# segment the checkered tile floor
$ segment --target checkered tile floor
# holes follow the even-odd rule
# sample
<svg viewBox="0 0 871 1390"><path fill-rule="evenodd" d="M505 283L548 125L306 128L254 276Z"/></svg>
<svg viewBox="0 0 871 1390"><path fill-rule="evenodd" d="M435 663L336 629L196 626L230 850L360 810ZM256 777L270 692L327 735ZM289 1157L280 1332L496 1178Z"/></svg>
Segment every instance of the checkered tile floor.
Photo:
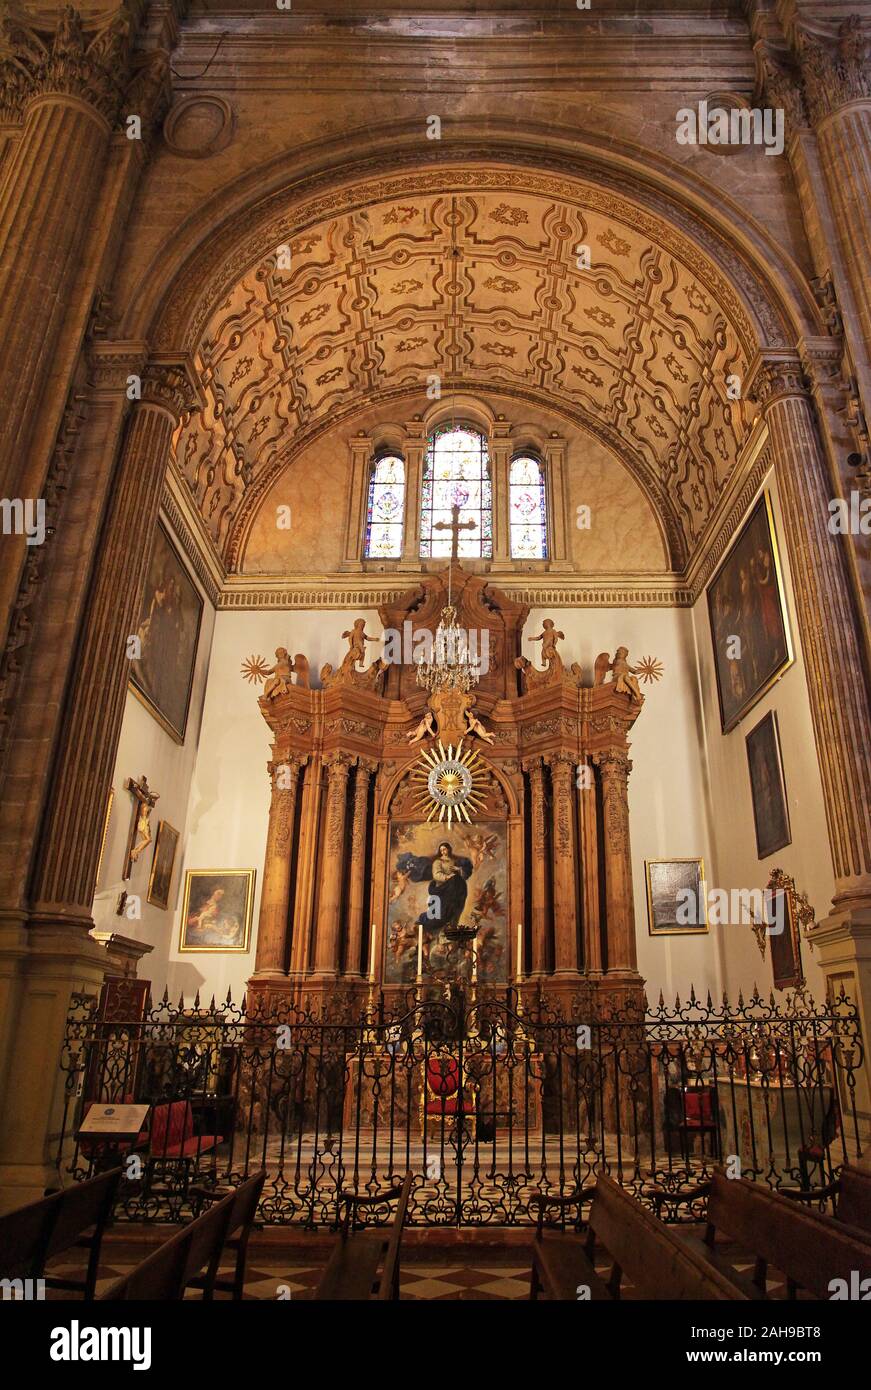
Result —
<svg viewBox="0 0 871 1390"><path fill-rule="evenodd" d="M502 1300L527 1298L529 1289L529 1265L515 1252L515 1264L503 1264L427 1263L403 1261L401 1281L401 1300ZM273 1300L290 1295L291 1300L310 1299L326 1262L325 1257L312 1264L294 1263L292 1258L265 1258L256 1256L249 1257L244 1294L245 1299ZM101 1263L97 1292L101 1293L112 1283L129 1272L135 1263L112 1259ZM58 1261L52 1263L50 1274L81 1277L82 1266ZM52 1299L77 1297L48 1289L47 1297ZM201 1294L191 1290L190 1297L199 1299Z"/></svg>

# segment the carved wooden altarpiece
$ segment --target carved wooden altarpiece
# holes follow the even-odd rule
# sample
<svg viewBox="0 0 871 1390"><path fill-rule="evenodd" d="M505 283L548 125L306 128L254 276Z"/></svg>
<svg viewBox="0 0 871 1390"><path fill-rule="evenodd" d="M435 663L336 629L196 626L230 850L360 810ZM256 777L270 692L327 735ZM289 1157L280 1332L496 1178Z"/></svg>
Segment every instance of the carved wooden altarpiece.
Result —
<svg viewBox="0 0 871 1390"><path fill-rule="evenodd" d="M521 655L521 638L529 610L454 562L450 571L427 576L418 589L379 610L384 630L406 635L404 662L382 664L377 644L365 648L362 621L346 635L366 657L322 671L323 689L287 683L258 702L273 735L270 772L272 793L255 967L248 1000L261 1006L293 999L316 1008L341 996L357 1006L374 986L389 998L409 987L396 959L407 961L415 946L416 918L405 919L406 942L391 918L391 904L406 890L396 871L396 843L414 843L427 812L413 810L412 768L434 737L408 742L427 711L428 693L418 686L408 644L413 633L434 633L451 589L461 628L487 638L487 667L474 691L474 716L493 740L465 734L481 758L484 805L460 839L461 852L494 860L488 890L497 899L499 930L488 966L492 985L518 984L570 1001L583 988L616 1005L640 996L642 983L637 972L628 813L628 735L644 700L602 677L601 657L588 684L576 663L567 670L553 644L543 643L544 669L533 668ZM427 969L437 981L439 964L462 968L462 959L432 932L427 934ZM466 732L461 710L440 707L438 734L447 745ZM504 853L504 875L497 883L497 850Z"/></svg>

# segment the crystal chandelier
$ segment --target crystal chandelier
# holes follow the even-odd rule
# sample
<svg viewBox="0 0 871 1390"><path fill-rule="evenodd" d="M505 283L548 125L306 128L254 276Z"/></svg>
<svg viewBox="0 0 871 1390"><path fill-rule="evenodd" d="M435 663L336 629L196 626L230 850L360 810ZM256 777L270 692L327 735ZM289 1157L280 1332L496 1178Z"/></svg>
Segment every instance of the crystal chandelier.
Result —
<svg viewBox="0 0 871 1390"><path fill-rule="evenodd" d="M433 694L446 690L467 693L480 680L480 662L470 655L467 633L457 625L457 615L455 607L450 602L443 608L433 641L431 659L427 661L425 652L421 652L417 665L417 684Z"/></svg>

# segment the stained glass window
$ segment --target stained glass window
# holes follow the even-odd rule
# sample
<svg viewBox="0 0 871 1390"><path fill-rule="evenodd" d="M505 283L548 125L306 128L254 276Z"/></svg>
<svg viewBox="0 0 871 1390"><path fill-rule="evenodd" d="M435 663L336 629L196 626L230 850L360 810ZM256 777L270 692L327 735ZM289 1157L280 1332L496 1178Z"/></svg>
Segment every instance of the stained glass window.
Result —
<svg viewBox="0 0 871 1390"><path fill-rule="evenodd" d="M510 464L509 475L510 547L512 559L547 559L547 520L544 469L534 456L524 455L514 458Z"/></svg>
<svg viewBox="0 0 871 1390"><path fill-rule="evenodd" d="M369 485L364 551L364 558L399 558L402 554L404 519L405 485L405 462L400 456L390 455L378 458L373 465Z"/></svg>
<svg viewBox="0 0 871 1390"><path fill-rule="evenodd" d="M430 435L423 471L421 507L420 554L423 558L451 557L452 535L450 529L439 529L439 524L450 527L453 505L460 508L459 523L473 523L459 531L458 553L460 557L492 558L492 490L487 442L483 434L466 427L454 427L448 424L438 428Z"/></svg>

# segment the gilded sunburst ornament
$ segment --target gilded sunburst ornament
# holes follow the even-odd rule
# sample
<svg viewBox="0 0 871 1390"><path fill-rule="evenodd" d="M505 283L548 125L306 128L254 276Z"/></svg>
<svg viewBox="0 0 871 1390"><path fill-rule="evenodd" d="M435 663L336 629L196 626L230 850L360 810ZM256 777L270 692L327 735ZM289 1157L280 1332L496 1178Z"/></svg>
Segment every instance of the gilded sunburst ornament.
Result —
<svg viewBox="0 0 871 1390"><path fill-rule="evenodd" d="M651 683L661 679L664 669L663 663L658 659L654 657L645 657L640 659L634 668L635 672L644 682Z"/></svg>
<svg viewBox="0 0 871 1390"><path fill-rule="evenodd" d="M261 683L272 670L261 656L252 656L242 661L241 673L249 683Z"/></svg>
<svg viewBox="0 0 871 1390"><path fill-rule="evenodd" d="M484 807L484 800L476 782L482 767L482 761L475 749L464 750L462 739L455 748L451 744L446 749L440 739L433 748L422 752L413 769L412 780L417 784L415 810L421 812L428 809L427 822L437 819L450 825L453 820L469 822Z"/></svg>

